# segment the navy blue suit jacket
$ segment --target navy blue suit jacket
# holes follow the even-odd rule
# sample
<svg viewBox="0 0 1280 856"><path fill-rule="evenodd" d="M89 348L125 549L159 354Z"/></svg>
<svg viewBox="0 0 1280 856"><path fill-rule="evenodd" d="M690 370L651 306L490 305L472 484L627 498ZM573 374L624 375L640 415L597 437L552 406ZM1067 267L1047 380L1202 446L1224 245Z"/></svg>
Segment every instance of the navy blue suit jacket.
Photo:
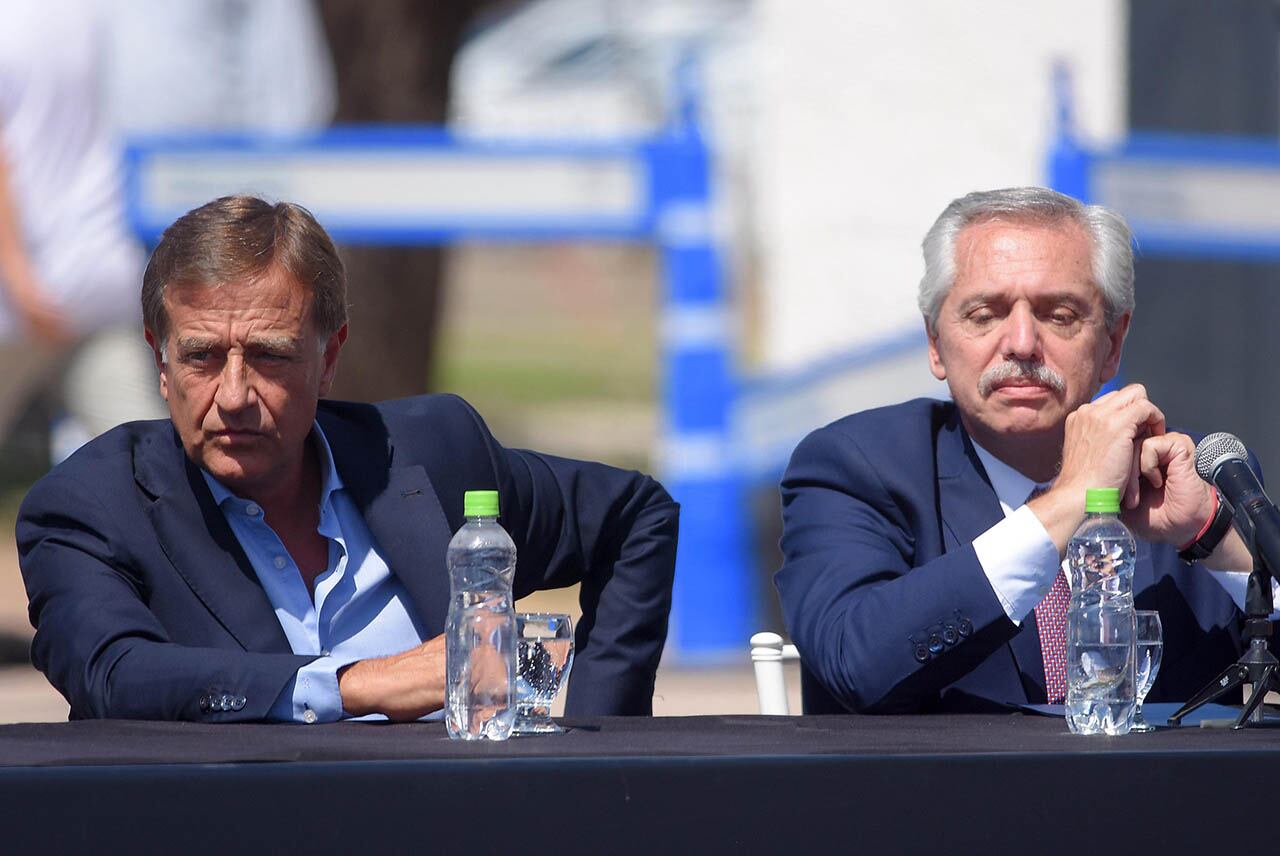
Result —
<svg viewBox="0 0 1280 856"><path fill-rule="evenodd" d="M1003 518L1002 509L952 403L921 399L846 417L809 435L796 449L782 483L784 565L775 577L787 625L803 661L806 712L882 712L955 711L1045 702L1044 671L1034 613L1016 625L1006 616L978 561L971 542ZM1165 659L1149 700L1185 701L1240 655L1241 616L1230 597L1204 569L1182 563L1171 546L1139 541L1134 579L1136 608L1159 610L1164 630Z"/></svg>
<svg viewBox="0 0 1280 856"><path fill-rule="evenodd" d="M19 554L34 626L33 661L70 703L72 718L107 717L225 721L262 719L297 669L314 658L294 655L251 566L168 420L125 424L94 440L36 484L22 503L17 524ZM577 629L577 651L566 702L568 714L651 714L653 681L666 634L678 525L678 507L656 481L635 472L505 448L494 439L477 413L458 397L440 394L373 405L321 401L317 415L332 449L336 467L391 570L401 579L428 635L443 633L450 585L444 557L451 535L461 524L464 490L498 489L502 497L502 522L518 546L515 595L580 582L584 615ZM223 692L246 698L241 711L201 711L199 699Z"/></svg>

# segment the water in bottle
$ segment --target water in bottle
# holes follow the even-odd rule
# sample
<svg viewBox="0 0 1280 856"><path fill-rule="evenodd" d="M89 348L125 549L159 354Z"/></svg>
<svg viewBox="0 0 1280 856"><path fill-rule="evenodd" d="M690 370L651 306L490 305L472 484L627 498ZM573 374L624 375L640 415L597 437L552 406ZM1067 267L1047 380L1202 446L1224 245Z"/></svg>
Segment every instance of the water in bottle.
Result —
<svg viewBox="0 0 1280 856"><path fill-rule="evenodd" d="M511 586L516 562L516 547L507 532L498 523L498 493L494 491L467 491L464 496L464 514L466 521L450 541L446 559L451 579L451 597L446 628L446 695L445 718L450 738L469 740L505 740L510 736L516 713L515 680L516 628Z"/></svg>
<svg viewBox="0 0 1280 856"><path fill-rule="evenodd" d="M1086 518L1067 544L1067 558L1071 595L1068 613L1066 717L1069 729L1074 733L1119 735L1128 733L1132 724L1136 700L1135 623L1132 586L1136 545L1132 535L1119 519L1119 489L1089 489L1086 494Z"/></svg>

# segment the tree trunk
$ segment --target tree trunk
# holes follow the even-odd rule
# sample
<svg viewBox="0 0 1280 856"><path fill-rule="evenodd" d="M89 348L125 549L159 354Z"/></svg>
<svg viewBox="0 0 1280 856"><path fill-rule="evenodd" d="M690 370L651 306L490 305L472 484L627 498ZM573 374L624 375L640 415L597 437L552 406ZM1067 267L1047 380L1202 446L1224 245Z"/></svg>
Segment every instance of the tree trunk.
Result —
<svg viewBox="0 0 1280 856"><path fill-rule="evenodd" d="M338 92L337 123L441 123L445 120L451 68L465 28L483 0L455 0L428 2L417 0L320 0L319 5L333 56ZM335 398L372 401L421 393L428 388L441 304L442 251L436 247L374 247L344 246L340 249L348 271L351 335L345 347L333 393Z"/></svg>

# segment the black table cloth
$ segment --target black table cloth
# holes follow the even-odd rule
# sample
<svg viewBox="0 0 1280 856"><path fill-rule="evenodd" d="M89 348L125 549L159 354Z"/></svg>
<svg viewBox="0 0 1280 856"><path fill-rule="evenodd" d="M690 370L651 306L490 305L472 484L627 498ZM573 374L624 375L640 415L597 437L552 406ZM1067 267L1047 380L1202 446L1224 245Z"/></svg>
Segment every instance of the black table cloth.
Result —
<svg viewBox="0 0 1280 856"><path fill-rule="evenodd" d="M1086 738L1068 734L1061 719L1013 715L866 717L707 716L682 718L565 720L570 733L491 743L449 741L441 724L225 725L114 721L0 726L0 852L434 852L517 853L820 852L1112 852L1122 848L1179 852L1214 846L1245 847L1251 830L1275 827L1271 780L1280 760L1280 731L1268 728L1240 732L1186 728L1118 738Z"/></svg>

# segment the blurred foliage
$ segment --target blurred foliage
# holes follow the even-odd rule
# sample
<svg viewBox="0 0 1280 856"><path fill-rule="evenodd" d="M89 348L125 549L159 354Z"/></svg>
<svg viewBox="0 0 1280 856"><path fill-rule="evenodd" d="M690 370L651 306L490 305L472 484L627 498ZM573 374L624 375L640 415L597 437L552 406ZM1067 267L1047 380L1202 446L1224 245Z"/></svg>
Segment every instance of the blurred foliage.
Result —
<svg viewBox="0 0 1280 856"><path fill-rule="evenodd" d="M653 396L653 366L647 350L627 341L591 342L578 337L570 341L530 332L480 340L465 341L459 336L446 336L435 384L438 388L462 393L477 399L503 399L514 404L556 403L584 399L624 401L649 401Z"/></svg>

